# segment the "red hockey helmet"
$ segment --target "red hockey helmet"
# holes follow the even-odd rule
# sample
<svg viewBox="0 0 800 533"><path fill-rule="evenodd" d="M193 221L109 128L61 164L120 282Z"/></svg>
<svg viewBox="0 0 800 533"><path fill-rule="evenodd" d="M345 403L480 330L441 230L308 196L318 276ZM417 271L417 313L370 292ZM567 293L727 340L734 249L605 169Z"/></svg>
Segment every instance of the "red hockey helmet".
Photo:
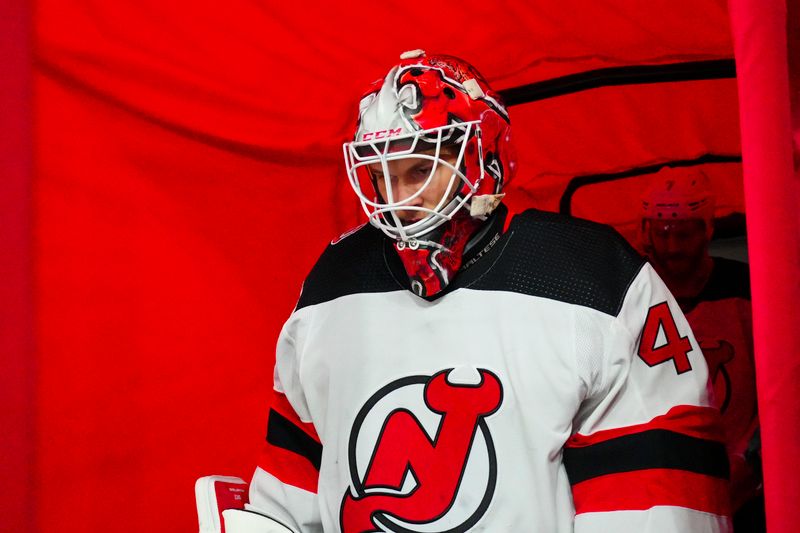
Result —
<svg viewBox="0 0 800 533"><path fill-rule="evenodd" d="M510 140L510 123L507 111L499 96L470 64L455 57L443 55L426 55L421 49L401 54L401 60L384 78L374 82L361 99L359 117L353 141L343 145L349 180L372 224L394 239L413 242L449 220L464 207L475 218L485 218L497 205L502 197L501 190L514 174L516 163ZM388 162L408 158L426 159L431 161L427 179L421 179L416 191L404 198L393 192ZM450 179L434 206L423 206L414 201L428 189L436 175L441 175L443 166ZM417 211L412 221L403 221L397 213ZM380 167L381 172L370 171Z"/></svg>
<svg viewBox="0 0 800 533"><path fill-rule="evenodd" d="M676 168L664 167L656 175L651 185L642 195L642 216L640 230L640 239L642 246L646 251L652 246L649 229L653 223L667 224L688 220L700 220L704 222L706 239L710 240L713 233L713 222L715 210L715 198L708 178L700 169L680 167Z"/></svg>
<svg viewBox="0 0 800 533"><path fill-rule="evenodd" d="M642 203L643 218L661 220L677 220L694 219L711 220L714 215L714 198L708 177L700 170L695 168L675 168L665 167L657 174L652 186L643 194Z"/></svg>

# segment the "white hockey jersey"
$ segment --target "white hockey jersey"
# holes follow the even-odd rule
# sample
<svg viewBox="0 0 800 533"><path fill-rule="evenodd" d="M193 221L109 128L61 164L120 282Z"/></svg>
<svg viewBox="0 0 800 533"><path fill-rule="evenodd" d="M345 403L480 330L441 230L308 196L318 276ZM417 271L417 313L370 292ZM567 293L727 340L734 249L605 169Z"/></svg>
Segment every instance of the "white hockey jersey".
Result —
<svg viewBox="0 0 800 533"><path fill-rule="evenodd" d="M473 532L599 533L620 532L729 532L726 453L718 429L718 414L708 399L706 363L677 305L653 270L610 227L529 210L513 219L504 233L502 212L496 217L460 273L441 296L429 301L413 295L392 243L368 225L330 245L307 278L298 305L282 330L277 349L274 391L264 451L250 487L250 509L276 518L299 532Z"/></svg>

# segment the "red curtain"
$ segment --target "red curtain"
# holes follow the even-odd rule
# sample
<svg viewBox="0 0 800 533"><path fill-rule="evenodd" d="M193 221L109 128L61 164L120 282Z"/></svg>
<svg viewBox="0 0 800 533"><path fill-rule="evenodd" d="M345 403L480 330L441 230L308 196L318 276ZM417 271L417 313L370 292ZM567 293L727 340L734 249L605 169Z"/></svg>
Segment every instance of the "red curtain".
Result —
<svg viewBox="0 0 800 533"><path fill-rule="evenodd" d="M520 155L520 172L507 197L512 208L560 209L575 178L618 175L574 190L567 204L572 213L613 223L630 236L637 213L638 195L657 166L677 161L703 165L721 192L723 213L743 210L736 81L731 77L605 83L587 90L568 90L563 77L615 69L732 61L733 50L725 1L622 0L600 3L557 0L501 7L476 0L427 2L422 10L402 2L308 3L269 3L235 0L226 4L153 1L40 0L36 5L34 236L36 341L35 408L27 414L36 423L35 516L42 531L190 531L196 528L192 487L195 477L215 472L250 477L265 428L264 404L271 381L272 351L278 330L294 304L302 278L326 242L361 220L344 178L340 143L347 138L359 91L407 49L443 51L470 59L500 90L561 80L559 92L511 108Z"/></svg>

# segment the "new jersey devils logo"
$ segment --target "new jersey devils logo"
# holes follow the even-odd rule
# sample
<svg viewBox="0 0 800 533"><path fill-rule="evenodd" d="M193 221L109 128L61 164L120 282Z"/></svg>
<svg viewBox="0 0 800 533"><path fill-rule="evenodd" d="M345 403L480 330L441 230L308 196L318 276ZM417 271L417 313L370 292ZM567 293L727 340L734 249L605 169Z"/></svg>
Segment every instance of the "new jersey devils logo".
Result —
<svg viewBox="0 0 800 533"><path fill-rule="evenodd" d="M727 411L730 401L732 392L731 379L726 365L732 362L735 356L735 350L733 344L721 339L698 339L699 344L708 364L710 378L714 388L715 398L717 406L723 414Z"/></svg>
<svg viewBox="0 0 800 533"><path fill-rule="evenodd" d="M494 493L497 469L494 447L485 418L495 413L502 403L503 393L500 380L488 370L471 371L474 378L465 380L461 370L448 369L431 376L412 376L398 380L384 387L369 399L356 417L349 441L349 464L352 486L344 495L340 515L342 533L362 533L380 531L415 533L435 531L453 533L466 531L476 523L486 511Z"/></svg>

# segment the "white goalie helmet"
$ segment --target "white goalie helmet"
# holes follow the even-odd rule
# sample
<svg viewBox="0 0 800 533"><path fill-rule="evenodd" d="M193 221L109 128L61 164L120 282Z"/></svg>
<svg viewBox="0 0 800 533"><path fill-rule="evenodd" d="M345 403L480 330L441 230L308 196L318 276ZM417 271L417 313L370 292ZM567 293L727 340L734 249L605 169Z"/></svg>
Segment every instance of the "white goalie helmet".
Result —
<svg viewBox="0 0 800 533"><path fill-rule="evenodd" d="M392 68L384 78L375 82L361 99L357 126L353 141L343 145L349 181L371 223L393 239L413 245L415 241L446 222L463 209L478 218L488 216L502 198L501 190L513 174L516 165L510 143L510 123L505 107L480 74L468 62L449 56L426 56L421 50L401 55L401 62ZM406 195L398 193L393 186L389 163L411 158L431 162L423 167L426 174L418 177L415 190ZM432 190L442 193L424 204L418 200L422 196L429 197Z"/></svg>

